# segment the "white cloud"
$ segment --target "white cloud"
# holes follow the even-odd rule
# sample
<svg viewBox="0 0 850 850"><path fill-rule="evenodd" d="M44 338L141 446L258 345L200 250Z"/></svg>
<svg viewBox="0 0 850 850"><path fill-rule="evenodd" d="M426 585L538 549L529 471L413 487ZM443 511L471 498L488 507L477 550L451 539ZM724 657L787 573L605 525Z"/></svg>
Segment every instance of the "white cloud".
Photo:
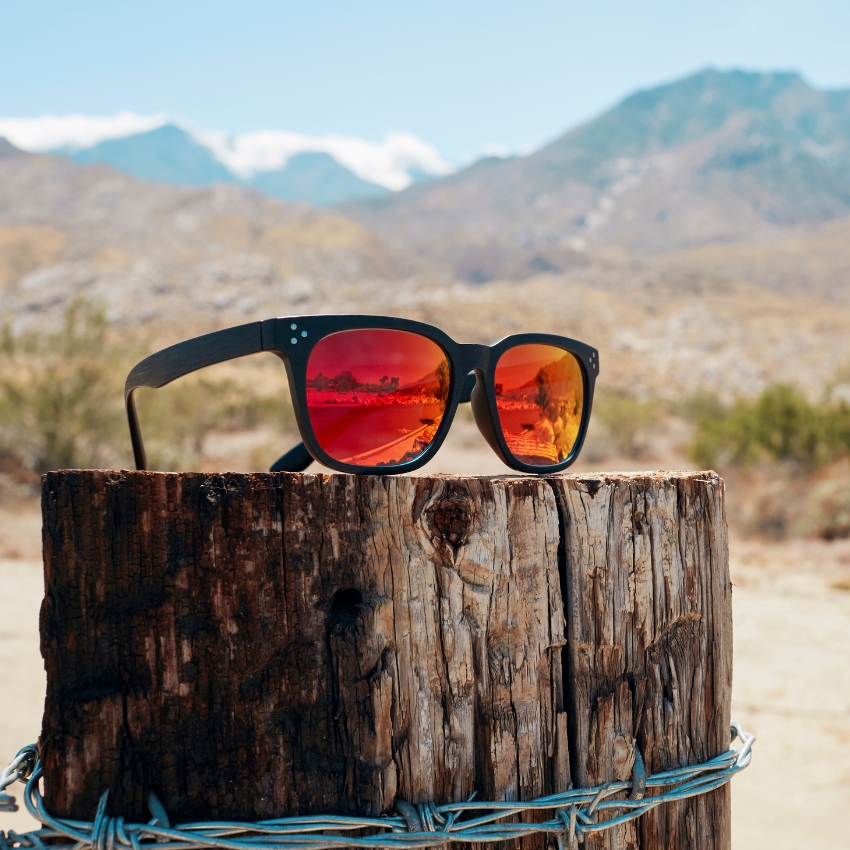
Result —
<svg viewBox="0 0 850 850"><path fill-rule="evenodd" d="M489 143L484 145L481 151L481 156L486 157L508 158L508 157L512 156L512 151L507 146L495 143Z"/></svg>
<svg viewBox="0 0 850 850"><path fill-rule="evenodd" d="M508 158L525 156L533 153L536 149L535 145L527 143L517 148L510 148L504 145L496 143L487 143L481 148L480 156L476 156L472 161L476 161L479 157L494 157L503 159Z"/></svg>
<svg viewBox="0 0 850 850"><path fill-rule="evenodd" d="M291 156L304 151L325 152L363 179L396 191L406 187L412 182L407 170L418 169L439 177L454 171L454 167L442 157L434 146L409 133L389 133L382 142L371 142L359 138L333 135L313 136L283 131L261 130L228 137L224 134L193 131L193 135L212 150L215 156L234 173L247 179L259 172L281 169Z"/></svg>
<svg viewBox="0 0 850 850"><path fill-rule="evenodd" d="M443 158L434 146L409 133L397 132L387 134L382 142L372 142L357 138L337 135L313 136L284 131L262 130L229 136L223 133L204 130L187 121L163 114L147 116L125 111L110 117L98 117L81 115L55 116L49 115L31 119L0 118L0 134L22 149L33 152L42 152L64 147L86 148L105 140L146 132L169 123L179 125L198 142L208 147L219 160L237 176L247 179L259 172L281 169L293 154L306 151L325 152L363 179L395 191L405 188L412 182L408 170L416 169L438 177L454 172L454 166Z"/></svg>
<svg viewBox="0 0 850 850"><path fill-rule="evenodd" d="M111 117L101 117L81 115L54 116L48 115L30 119L0 118L0 135L21 149L33 152L43 152L66 146L83 148L92 146L103 140L118 138L149 131L168 123L167 115L144 116L128 111L122 111Z"/></svg>

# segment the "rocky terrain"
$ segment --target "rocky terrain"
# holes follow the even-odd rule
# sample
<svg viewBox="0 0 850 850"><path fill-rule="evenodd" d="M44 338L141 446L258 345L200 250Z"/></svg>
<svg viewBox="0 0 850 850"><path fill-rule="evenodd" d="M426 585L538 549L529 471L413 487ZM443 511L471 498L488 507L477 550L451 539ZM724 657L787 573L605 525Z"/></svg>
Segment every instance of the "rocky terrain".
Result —
<svg viewBox="0 0 850 850"><path fill-rule="evenodd" d="M635 96L528 157L485 160L454 175L333 211L277 201L232 183L192 188L138 180L104 165L81 165L59 157L26 154L0 142L0 315L13 332L57 325L67 305L76 298L100 304L116 327L148 327L159 341L271 315L318 312L386 312L434 321L461 339L488 341L515 330L536 329L566 333L596 344L602 352L602 386L638 397L683 398L705 389L727 398L755 394L776 380L797 383L814 397L848 383L850 339L850 93L812 90L798 75L707 71Z"/></svg>
<svg viewBox="0 0 850 850"><path fill-rule="evenodd" d="M0 161L0 313L19 330L56 317L70 298L81 297L104 304L111 320L122 324L224 314L230 317L288 311L298 304L320 301L326 289L339 283L376 276L394 278L395 268L373 235L362 226L334 212L320 212L305 205L285 205L238 186L224 184L206 188L188 188L137 180L103 165L81 166L61 158L16 152L7 145Z"/></svg>
<svg viewBox="0 0 850 850"><path fill-rule="evenodd" d="M636 93L596 119L568 133L529 156L485 160L447 179L413 187L397 194L349 205L345 209L403 255L429 259L464 279L480 282L503 277L522 278L540 271L567 270L613 252L639 257L712 243L761 242L781 239L793 228L807 228L850 213L850 91L816 91L795 74L764 74L707 70L667 85Z"/></svg>

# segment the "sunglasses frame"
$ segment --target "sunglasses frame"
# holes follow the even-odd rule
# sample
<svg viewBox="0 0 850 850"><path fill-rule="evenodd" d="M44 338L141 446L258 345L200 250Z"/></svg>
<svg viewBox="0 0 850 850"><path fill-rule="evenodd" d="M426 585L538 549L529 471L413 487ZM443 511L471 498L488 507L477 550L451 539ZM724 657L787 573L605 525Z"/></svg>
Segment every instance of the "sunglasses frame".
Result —
<svg viewBox="0 0 850 850"><path fill-rule="evenodd" d="M135 366L128 377L125 387L125 401L137 470L146 469L146 457L133 396L139 387L161 387L180 377L213 364L264 351L274 353L282 360L286 369L296 419L304 445L313 459L337 471L358 474L401 474L417 470L432 459L445 440L462 397L467 375L474 373L476 378L471 400L476 424L490 446L504 463L514 470L542 475L562 471L573 463L581 451L589 423L596 377L599 372L598 351L591 346L564 336L536 333L511 334L490 345L457 343L439 328L417 321L393 317L365 315L308 315L276 318L245 324L185 341L151 355ZM314 346L325 337L344 331L389 329L419 334L439 345L445 354L450 368L450 383L446 405L438 430L429 446L413 460L393 466L367 466L344 463L329 456L320 445L310 422L307 403L307 364ZM525 343L551 345L573 354L580 365L584 384L582 419L576 440L568 457L556 464L540 465L524 463L510 453L498 417L494 377L496 364L505 351ZM299 468L305 468L311 461L307 460ZM281 468L279 460L272 470Z"/></svg>

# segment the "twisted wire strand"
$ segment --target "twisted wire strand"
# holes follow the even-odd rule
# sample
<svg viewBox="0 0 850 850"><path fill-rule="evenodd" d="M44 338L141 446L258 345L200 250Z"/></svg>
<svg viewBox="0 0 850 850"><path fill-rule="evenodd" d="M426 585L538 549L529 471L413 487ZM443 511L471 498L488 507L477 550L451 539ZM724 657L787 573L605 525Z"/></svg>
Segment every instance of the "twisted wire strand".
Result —
<svg viewBox="0 0 850 850"><path fill-rule="evenodd" d="M253 823L232 821L195 822L172 827L161 801L151 794L148 803L153 818L146 824L132 824L106 814L108 791L101 796L93 822L56 818L47 811L37 783L43 774L35 746L22 749L0 777L0 811L11 810L4 790L14 781L27 781L23 799L29 813L44 825L42 829L22 834L0 831L0 850L142 850L155 842L157 850L326 850L344 847L412 850L458 842L498 842L540 833L554 835L560 850L574 850L587 834L610 829L635 819L660 805L693 797L720 788L751 763L754 737L733 721L732 740L741 740L741 749L732 749L706 762L647 776L641 758L630 781L613 781L600 786L575 789L524 802L468 801L438 805L432 802L415 805L397 798L394 815L375 817L320 815L280 818ZM554 810L554 817L539 823L502 820L538 810ZM377 830L369 835L338 834L361 829ZM614 797L630 791L629 797ZM602 813L613 815L603 821Z"/></svg>

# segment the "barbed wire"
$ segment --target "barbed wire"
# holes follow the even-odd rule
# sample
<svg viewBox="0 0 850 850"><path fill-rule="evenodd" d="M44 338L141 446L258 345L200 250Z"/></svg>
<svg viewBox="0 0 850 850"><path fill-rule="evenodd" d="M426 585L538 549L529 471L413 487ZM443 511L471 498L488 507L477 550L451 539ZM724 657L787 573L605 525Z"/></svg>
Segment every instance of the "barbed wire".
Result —
<svg viewBox="0 0 850 850"><path fill-rule="evenodd" d="M631 780L563 792L524 802L487 802L474 800L438 805L432 802L415 805L397 798L394 815L363 817L323 815L282 818L257 822L198 822L172 827L163 805L153 793L149 794L148 805L152 818L147 824L127 824L122 817L106 816L108 791L101 796L93 822L52 817L47 811L38 784L43 772L35 744L22 748L0 777L0 811L17 811L15 801L4 790L15 781L25 781L24 802L29 813L43 824L42 829L22 834L0 831L0 850L139 850L155 842L157 850L320 850L342 847L408 849L442 846L454 842L498 842L540 833L554 835L560 850L574 850L586 835L615 827L635 819L658 806L704 794L722 786L750 764L755 737L733 721L731 729L732 741L740 739L742 746L702 763L647 776L638 749ZM535 824L518 820L526 812L553 810L554 817ZM363 829L377 830L371 835L338 834Z"/></svg>

